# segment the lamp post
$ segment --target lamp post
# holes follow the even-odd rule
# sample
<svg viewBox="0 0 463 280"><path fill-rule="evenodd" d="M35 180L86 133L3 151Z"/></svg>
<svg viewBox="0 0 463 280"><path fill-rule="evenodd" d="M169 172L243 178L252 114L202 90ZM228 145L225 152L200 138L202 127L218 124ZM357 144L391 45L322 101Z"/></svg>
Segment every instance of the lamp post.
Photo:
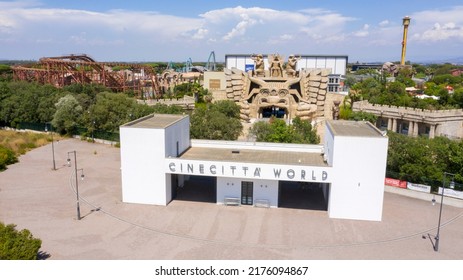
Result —
<svg viewBox="0 0 463 280"><path fill-rule="evenodd" d="M71 160L69 156L69 154L73 153L74 155L75 176L76 190L76 196L77 202L76 200L77 212L77 219L80 220L81 218L80 211L79 198L78 181L77 172L79 171L83 172L81 174L81 179L83 180L84 178L83 169L79 169L77 168L77 164L76 151L70 151L72 152L68 152L67 164L70 168L71 164Z"/></svg>
<svg viewBox="0 0 463 280"><path fill-rule="evenodd" d="M50 124L50 130L52 145L52 150L53 166L53 170L56 170L55 158L54 149L54 145L53 132L53 128L51 124L52 123L46 123L45 126L45 132L48 132L48 124Z"/></svg>
<svg viewBox="0 0 463 280"><path fill-rule="evenodd" d="M441 220L443 204L444 197L445 185L447 175L451 175L452 179L449 183L449 186L452 190L455 186L454 179L455 174L444 172L443 180L442 185L441 199L438 222L437 233L434 237L434 243L430 235L429 233L428 236L433 246L434 252L438 252L439 247L440 235ZM435 199L432 200L433 206L435 203ZM423 239L426 239L426 236L422 235Z"/></svg>

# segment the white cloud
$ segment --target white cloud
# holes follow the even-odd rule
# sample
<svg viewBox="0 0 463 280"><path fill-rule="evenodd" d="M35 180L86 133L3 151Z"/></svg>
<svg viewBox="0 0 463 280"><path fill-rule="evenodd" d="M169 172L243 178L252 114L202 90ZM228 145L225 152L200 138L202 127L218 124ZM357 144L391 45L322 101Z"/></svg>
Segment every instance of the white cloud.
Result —
<svg viewBox="0 0 463 280"><path fill-rule="evenodd" d="M10 19L6 17L1 17L0 20L0 33L5 33L9 34L13 32L12 31L14 27L15 23Z"/></svg>
<svg viewBox="0 0 463 280"><path fill-rule="evenodd" d="M451 9L443 10L422 11L411 15L412 20L409 29L412 30L413 34L412 38L417 41L434 42L448 40L463 40L463 17L461 16L463 13L463 6L457 6Z"/></svg>
<svg viewBox="0 0 463 280"><path fill-rule="evenodd" d="M380 27L384 27L389 25L390 24L389 20L384 20L380 22L379 25Z"/></svg>
<svg viewBox="0 0 463 280"><path fill-rule="evenodd" d="M353 33L354 36L357 37L365 37L369 35L369 27L371 27L367 24L365 24L362 29Z"/></svg>
<svg viewBox="0 0 463 280"><path fill-rule="evenodd" d="M114 59L126 59L126 57L141 59L151 59L156 55L170 60L174 56L181 59L199 54L204 57L205 46L222 54L235 52L248 53L256 52L301 53L315 53L354 54L375 53L379 57L384 56L385 50L392 56L399 56L402 38L402 27L400 18L369 22L336 11L324 9L280 10L258 7L245 7L239 6L212 10L199 15L185 16L176 16L149 11L115 10L100 12L72 9L60 9L46 8L37 1L0 2L0 41L5 43L0 46L0 55L15 58L45 56L44 50L53 55L72 52L86 52L101 60L107 57ZM411 13L410 36L408 54L425 50L424 46L432 46L426 50L435 52L435 44L443 42L463 42L463 5L452 8Z"/></svg>
<svg viewBox="0 0 463 280"><path fill-rule="evenodd" d="M206 37L209 32L207 29L199 28L196 32L192 37L194 39L199 39L197 40L204 39Z"/></svg>
<svg viewBox="0 0 463 280"><path fill-rule="evenodd" d="M283 40L288 41L294 39L294 36L290 34L284 34L280 36L280 39Z"/></svg>
<svg viewBox="0 0 463 280"><path fill-rule="evenodd" d="M258 23L258 20L250 18L250 16L246 14L242 14L241 16L242 20L229 32L222 38L226 41L228 41L236 37L245 34L247 29L252 26Z"/></svg>

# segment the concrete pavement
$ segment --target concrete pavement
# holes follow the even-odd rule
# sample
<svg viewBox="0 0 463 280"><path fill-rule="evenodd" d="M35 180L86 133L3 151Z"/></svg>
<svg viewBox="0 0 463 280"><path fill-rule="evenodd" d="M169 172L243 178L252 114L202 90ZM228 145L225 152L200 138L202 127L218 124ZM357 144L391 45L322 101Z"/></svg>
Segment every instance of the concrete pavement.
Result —
<svg viewBox="0 0 463 280"><path fill-rule="evenodd" d="M104 260L123 259L319 259L323 260L346 259L463 259L463 209L444 205L442 219L440 251L435 253L429 241L422 239L422 235L428 233L435 234L438 220L439 208L428 202L385 192L383 222L374 222L330 219L325 211L290 209L285 208L267 209L248 207L229 207L208 203L175 200L165 207L121 203L120 155L119 149L105 144L90 143L74 139L69 139L55 143L55 154L58 170L53 171L51 145L36 149L20 157L19 163L9 166L8 170L0 173L0 221L17 224L19 229L26 228L43 241L41 250L49 255L49 259L77 259ZM74 166L66 167L67 152L76 150L78 169L83 168L85 180L79 182L80 206L83 219L76 220L76 195L72 186Z"/></svg>

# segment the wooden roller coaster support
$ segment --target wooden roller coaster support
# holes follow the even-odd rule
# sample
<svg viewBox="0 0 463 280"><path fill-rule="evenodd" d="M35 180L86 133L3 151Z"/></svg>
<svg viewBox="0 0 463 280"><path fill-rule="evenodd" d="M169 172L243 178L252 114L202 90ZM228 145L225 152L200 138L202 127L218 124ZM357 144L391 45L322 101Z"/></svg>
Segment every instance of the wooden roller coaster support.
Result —
<svg viewBox="0 0 463 280"><path fill-rule="evenodd" d="M138 64L112 63L100 63L85 55L67 55L69 56L41 58L37 64L24 66L19 66L13 67L13 76L15 80L23 80L30 81L34 80L42 84L47 83L59 87L63 87L70 83L86 84L91 83L96 83L101 84L117 92L131 90L141 93L145 87L141 80L146 78L145 74L150 75L153 89L156 93L160 92L159 83L151 68ZM126 71L109 71L108 68L121 65L124 68L129 68L133 71L130 76ZM140 71L140 76L136 79L136 71ZM129 82L129 76L131 77Z"/></svg>

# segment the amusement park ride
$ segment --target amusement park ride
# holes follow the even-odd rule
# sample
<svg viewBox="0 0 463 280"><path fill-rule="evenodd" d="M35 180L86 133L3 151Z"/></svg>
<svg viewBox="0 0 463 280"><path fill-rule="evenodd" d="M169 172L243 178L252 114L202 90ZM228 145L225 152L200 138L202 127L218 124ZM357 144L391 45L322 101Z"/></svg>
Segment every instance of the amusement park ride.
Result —
<svg viewBox="0 0 463 280"><path fill-rule="evenodd" d="M40 59L37 63L12 67L14 79L40 83L41 84L50 84L56 87L63 87L72 84L100 84L116 92L122 92L131 91L140 94L149 92L151 97L159 97L163 92L163 88L171 86L162 81L165 74L156 74L150 66L142 64L123 63L111 62L98 62L85 54L72 54L58 57L45 57ZM195 70L190 57L182 69L174 70L168 67L165 72L169 70L169 76L179 77L181 79L175 79L175 84L182 83L181 77L187 73ZM212 50L206 66L201 71L215 71L216 67L215 54Z"/></svg>

